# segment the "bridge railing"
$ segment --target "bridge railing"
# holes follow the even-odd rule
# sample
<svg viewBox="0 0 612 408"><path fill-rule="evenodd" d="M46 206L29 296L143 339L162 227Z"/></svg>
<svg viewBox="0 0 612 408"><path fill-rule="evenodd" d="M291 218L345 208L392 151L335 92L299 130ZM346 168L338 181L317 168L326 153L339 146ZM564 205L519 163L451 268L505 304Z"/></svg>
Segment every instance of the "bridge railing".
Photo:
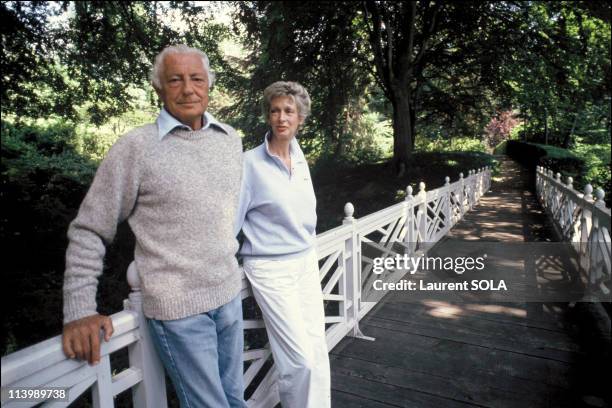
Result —
<svg viewBox="0 0 612 408"><path fill-rule="evenodd" d="M427 191L424 183L420 183L418 193L414 194L412 187L407 187L405 201L360 218L354 218L354 208L350 202L345 205L342 225L318 235L316 242L323 296L326 303L326 329L328 348L332 349L347 335L372 340L359 331L359 321L378 303L364 296L372 276L372 253L382 257L399 253L416 253L425 251L448 232L479 200L490 187L492 170L487 167L471 171L465 179L461 173L458 181L452 183L446 176L445 185L435 190ZM126 273L132 292L124 304L124 310L111 316L115 331L110 341L102 345L100 365L91 366L84 362L67 359L62 352L60 335L2 358L2 388L63 388L68 390L68 401L49 400L42 406L49 407L67 406L90 389L94 408L114 407L114 396L131 388L133 405L138 408L149 407L167 407L163 367L153 347L142 310L142 297L137 273L132 264ZM247 401L250 407L273 407L279 400L276 384L277 374L273 364L266 364L271 357L270 348L266 346L262 348L246 350L243 358L248 367L244 373L245 387L255 388ZM111 354L127 348L129 357L129 367L121 370L111 368ZM249 331L265 328L263 320L244 319L245 337L249 337ZM10 400L3 392L2 407L32 407L38 403ZM247 280L243 275L241 296L243 300L253 296Z"/></svg>
<svg viewBox="0 0 612 408"><path fill-rule="evenodd" d="M610 238L611 210L607 208L604 201L605 194L601 187L597 189L593 198L593 187L589 184L585 185L583 193L573 189L573 179L569 176L563 183L560 173L553 174L552 170L538 166L536 170L536 189L539 200L547 212L559 236L563 240L571 243L578 257L581 271L585 273L590 288L594 290L593 295L603 294L609 300L611 284L611 243Z"/></svg>

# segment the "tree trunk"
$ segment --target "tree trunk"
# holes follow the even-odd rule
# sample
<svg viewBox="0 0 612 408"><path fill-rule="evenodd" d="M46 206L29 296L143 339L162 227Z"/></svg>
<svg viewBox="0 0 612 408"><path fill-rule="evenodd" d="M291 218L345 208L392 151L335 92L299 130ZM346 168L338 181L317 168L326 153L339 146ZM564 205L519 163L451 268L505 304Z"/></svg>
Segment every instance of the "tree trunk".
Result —
<svg viewBox="0 0 612 408"><path fill-rule="evenodd" d="M349 109L346 109L344 116L344 121L343 126L338 129L338 134L334 150L333 157L337 160L341 160L346 153L346 139L345 135L347 134L349 130L348 128L350 120L350 116Z"/></svg>
<svg viewBox="0 0 612 408"><path fill-rule="evenodd" d="M545 140L545 144L548 145L548 138L549 134L548 125L548 112L546 107L544 110L545 114L544 115L544 126Z"/></svg>
<svg viewBox="0 0 612 408"><path fill-rule="evenodd" d="M410 106L410 112L411 140L411 146L410 155L414 150L415 143L416 137L416 107L413 103Z"/></svg>
<svg viewBox="0 0 612 408"><path fill-rule="evenodd" d="M572 141L572 137L574 133L576 125L578 120L579 114L579 112L575 114L571 129L570 129L569 133L566 133L563 143L562 147L566 149L570 147Z"/></svg>
<svg viewBox="0 0 612 408"><path fill-rule="evenodd" d="M410 98L408 92L396 92L392 101L393 109L393 130L394 140L393 163L395 173L399 177L403 176L407 165L413 150L413 125Z"/></svg>

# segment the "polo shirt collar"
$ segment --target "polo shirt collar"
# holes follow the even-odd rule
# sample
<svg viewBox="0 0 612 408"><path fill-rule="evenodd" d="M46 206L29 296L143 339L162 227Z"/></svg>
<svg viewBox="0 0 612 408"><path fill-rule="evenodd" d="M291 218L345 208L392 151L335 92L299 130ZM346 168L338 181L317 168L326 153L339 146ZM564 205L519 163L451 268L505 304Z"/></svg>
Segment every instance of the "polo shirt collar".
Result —
<svg viewBox="0 0 612 408"><path fill-rule="evenodd" d="M299 145L297 141L297 138L294 136L291 141L289 147L289 151L291 156L295 156L296 154L299 150ZM269 139L271 136L271 132L269 131L265 134L264 138L265 152L271 157L278 157L278 156L271 153L269 149Z"/></svg>
<svg viewBox="0 0 612 408"><path fill-rule="evenodd" d="M182 123L172 115L163 107L160 112L156 121L158 129L158 135L160 141L165 136L177 127L183 129L193 131L192 128ZM200 130L208 129L211 126L215 126L225 132L225 130L215 118L207 110L203 115L203 120L204 126Z"/></svg>

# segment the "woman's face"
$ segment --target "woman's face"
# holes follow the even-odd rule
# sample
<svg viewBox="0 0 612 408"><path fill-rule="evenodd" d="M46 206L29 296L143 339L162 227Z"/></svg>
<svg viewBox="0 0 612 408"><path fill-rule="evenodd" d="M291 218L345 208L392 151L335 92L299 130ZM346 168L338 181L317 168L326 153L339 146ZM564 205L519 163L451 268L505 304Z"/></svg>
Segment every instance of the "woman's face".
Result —
<svg viewBox="0 0 612 408"><path fill-rule="evenodd" d="M298 127L303 123L303 119L299 115L298 109L292 97L288 96L280 96L272 99L270 104L270 108L268 117L268 121L272 129L274 137L280 140L289 140L296 135Z"/></svg>

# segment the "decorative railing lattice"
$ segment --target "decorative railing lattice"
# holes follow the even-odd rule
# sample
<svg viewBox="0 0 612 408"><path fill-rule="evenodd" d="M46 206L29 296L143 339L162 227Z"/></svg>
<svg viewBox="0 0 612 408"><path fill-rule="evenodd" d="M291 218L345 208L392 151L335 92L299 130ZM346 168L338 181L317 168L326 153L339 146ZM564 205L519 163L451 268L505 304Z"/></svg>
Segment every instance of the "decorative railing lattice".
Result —
<svg viewBox="0 0 612 408"><path fill-rule="evenodd" d="M593 296L603 295L605 300L610 301L611 275L611 243L610 238L611 210L607 208L604 201L605 193L601 188L596 189L594 198L591 184L586 185L583 193L573 189L573 177L567 177L566 182L562 182L560 173L553 174L553 171L538 166L536 170L536 189L539 200L551 219L556 230L561 239L571 243L578 257L580 268L586 275Z"/></svg>
<svg viewBox="0 0 612 408"><path fill-rule="evenodd" d="M317 236L317 248L324 299L328 304L326 308L327 342L330 350L347 335L372 340L360 332L359 322L377 303L365 297L372 278L373 258L408 253L413 254L425 251L447 233L478 201L491 185L491 170L487 167L477 170L471 170L465 179L461 173L459 180L451 184L447 176L444 186L428 192L422 182L416 195L409 186L404 201L359 219L353 218L354 210L352 203L345 204L343 224ZM131 265L127 273L132 292L124 305L124 311L112 315L115 332L109 343L103 343L101 363L95 366L65 358L61 346L60 335L2 358L2 387L60 387L69 389L69 402L47 401L42 407L66 407L91 388L94 408L114 407L114 396L131 388L133 405L138 408L151 407L166 407L165 378L163 368L153 348L142 311L142 297L137 273ZM271 357L270 348L266 347L244 351L244 361L249 365L244 374L245 387L255 388L248 400L249 407L273 407L279 402L276 384L277 374L273 364L267 363ZM111 367L110 354L126 348L129 355L129 367L118 372ZM263 320L245 319L245 336L249 336L249 331L265 328ZM32 407L35 403L8 401L3 393L2 407ZM253 296L246 279L243 275L242 301Z"/></svg>

